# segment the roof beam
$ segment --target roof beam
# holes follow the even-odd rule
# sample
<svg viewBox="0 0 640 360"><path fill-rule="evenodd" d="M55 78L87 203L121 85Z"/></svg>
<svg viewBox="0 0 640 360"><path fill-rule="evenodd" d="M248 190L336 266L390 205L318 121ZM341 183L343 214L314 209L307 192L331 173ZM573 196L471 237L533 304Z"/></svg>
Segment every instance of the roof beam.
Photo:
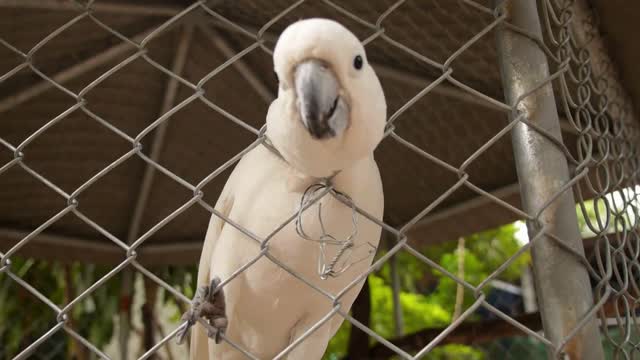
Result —
<svg viewBox="0 0 640 360"><path fill-rule="evenodd" d="M184 8L165 4L151 4L113 3L98 1L91 6L96 12L123 15L154 16L167 17L173 16L179 13ZM0 0L0 8L9 8L64 11L83 11L84 7L78 4L68 0Z"/></svg>
<svg viewBox="0 0 640 360"><path fill-rule="evenodd" d="M122 42L103 51L85 60L71 66L53 75L51 79L57 83L63 84L79 77L85 74L134 49L133 45L127 42ZM45 92L55 86L50 82L44 79L24 89L6 97L0 100L0 113L5 112ZM131 39L135 42L141 42L143 39L156 28L150 28L138 34Z"/></svg>
<svg viewBox="0 0 640 360"><path fill-rule="evenodd" d="M422 220L412 227L413 230L418 230L422 227L428 226L436 221L456 216L466 212L488 204L493 203L491 199L485 196L479 195L471 198L471 199L458 203L439 211L433 213L433 214L425 216ZM499 199L503 200L514 195L519 195L520 192L519 183L514 183L491 192L492 195Z"/></svg>
<svg viewBox="0 0 640 360"><path fill-rule="evenodd" d="M379 75L405 84L414 86L418 88L425 88L436 80L401 69L386 65L372 62L371 64ZM494 111L504 112L504 110L495 105L459 88L459 87L443 82L431 90L431 91L442 96L462 101L466 103L475 105ZM562 131L574 134L579 133L569 122L566 118L560 116L560 124Z"/></svg>
<svg viewBox="0 0 640 360"><path fill-rule="evenodd" d="M244 59L240 58L231 64L252 87L261 98L269 105L276 97L266 84L256 74L250 66L249 67ZM217 31L211 27L201 24L199 27L212 43L225 57L230 58L236 55L237 51L233 49L227 40Z"/></svg>
<svg viewBox="0 0 640 360"><path fill-rule="evenodd" d="M435 245L454 240L461 236L464 236L500 226L519 219L516 213L492 201L489 197L478 195L464 201L457 203L426 216L414 225L407 234L410 244L422 247ZM518 182L489 192L495 197L517 207L520 201L520 191ZM489 216L481 222L477 219L487 215L495 215L496 212L504 213L499 216ZM459 224L465 219L474 219L471 224ZM455 221L459 225L453 227L451 221Z"/></svg>
<svg viewBox="0 0 640 360"><path fill-rule="evenodd" d="M81 237L60 235L43 232L39 234L27 243L20 251L20 256L32 257L49 261L72 262L78 261L103 265L118 265L126 258L126 250L108 241ZM198 261L202 247L202 241L181 241L180 243L144 245L137 249L137 261L144 265L165 265L169 263L173 265L192 265ZM0 227L0 249L7 249L28 235L29 231Z"/></svg>

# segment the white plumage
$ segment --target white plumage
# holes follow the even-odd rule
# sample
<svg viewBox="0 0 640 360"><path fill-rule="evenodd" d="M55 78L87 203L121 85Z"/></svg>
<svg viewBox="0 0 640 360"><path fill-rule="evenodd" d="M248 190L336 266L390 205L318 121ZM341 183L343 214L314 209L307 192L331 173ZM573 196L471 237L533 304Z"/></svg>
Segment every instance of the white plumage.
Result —
<svg viewBox="0 0 640 360"><path fill-rule="evenodd" d="M309 186L339 171L332 181L336 189L350 196L355 204L377 218L383 218L383 194L379 171L373 157L373 151L382 138L386 119L386 104L379 81L366 59L364 49L356 37L339 23L324 19L309 19L294 23L283 32L274 50L274 67L280 81L278 97L271 105L267 117L267 136L282 158L261 144L244 156L229 178L215 207L220 213L263 239L297 212L303 194ZM226 336L262 360L272 358L333 309L331 301L264 256L224 286L228 324ZM198 286L207 285L215 275L225 280L260 253L260 245L213 214L208 228L199 267ZM302 277L328 292L335 295L369 267L373 257L355 264L339 276L322 280L317 273L318 244L301 238L292 221L269 241L269 253ZM288 359L320 359L329 341L343 321L342 316L336 315L289 353ZM338 239L346 239L352 232L352 210L328 194L321 201L325 230ZM196 324L191 341L191 358L196 360L215 359L244 359L243 355L224 342L217 344L208 338L203 327ZM354 240L355 245L369 243L378 246L381 228L358 214L357 235ZM322 233L314 205L303 214L304 231L311 236L318 237ZM362 281L340 299L341 309L347 313L362 286ZM338 247L328 246L328 257L333 256ZM359 69L356 57L360 57L363 66Z"/></svg>

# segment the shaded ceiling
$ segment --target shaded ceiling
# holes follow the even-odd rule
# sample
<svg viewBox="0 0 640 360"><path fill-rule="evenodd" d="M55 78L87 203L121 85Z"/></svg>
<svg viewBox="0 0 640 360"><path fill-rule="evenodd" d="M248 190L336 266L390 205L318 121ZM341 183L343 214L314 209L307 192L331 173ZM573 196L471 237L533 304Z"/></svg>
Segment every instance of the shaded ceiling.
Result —
<svg viewBox="0 0 640 360"><path fill-rule="evenodd" d="M163 103L173 78L158 68L175 69L180 46L189 40L181 77L194 84L238 52L255 43L200 9L151 40L146 53L110 74L109 70L136 52L113 32L138 41L190 2L156 0L152 2L121 2L138 8L161 10L123 13L97 8L94 17L81 18L35 51L32 65L41 75L27 66L0 83L0 138L16 147L47 123L77 103L72 96L43 82L42 75L57 79L74 93L86 88L85 103L40 134L23 149L25 165L69 194L131 149L131 143L99 121L107 123L133 138L167 111ZM507 124L506 114L445 82L414 103L396 119L396 133L429 154L457 168ZM163 144L158 152L158 163L193 186L255 140L256 136L198 99L176 111L167 122ZM407 1L384 20L385 35L441 63L492 21L494 17L460 1L442 0L420 1ZM385 221L395 227L404 225L458 182L458 175L387 137L376 152L385 188ZM211 78L204 86L206 100L255 128L261 128L268 105L264 94L277 92L270 55L258 47L242 57L243 68L229 66ZM66 200L17 164L0 175L0 252L7 249L66 207ZM141 182L148 163L133 155L80 193L78 211L123 242L129 235L137 199L145 192ZM410 235L413 243L427 244L449 240L516 220L518 215L461 186L421 220ZM123 261L125 253L100 233L70 212L57 220L20 250L21 255L110 263ZM443 72L378 38L367 45L367 55L380 75L391 116ZM173 219L148 239L139 251L149 263L196 263L210 213L197 204ZM0 38L25 53L81 12L70 6L49 9L17 5L13 7L4 6L0 15ZM507 134L471 163L467 170L474 185L518 207L519 195L510 139ZM503 99L493 32L487 33L452 62L455 79L493 98ZM603 15L603 31L611 40L613 58L630 81L626 85L638 104L640 74L634 66L639 51L625 27L632 25L632 17L610 7L607 1L596 2ZM136 234L144 234L192 197L192 192L166 174L156 171ZM270 1L268 6L244 0L219 2L211 8L253 33L292 3L284 0ZM323 2L306 2L272 25L264 37L269 48L279 33L294 20L313 16L330 17L342 22L363 40L373 31ZM336 2L348 11L371 23L395 2L380 0L365 2ZM0 46L0 74L5 74L23 62L21 58L5 46ZM207 202L213 205L231 170L225 171L203 188ZM194 94L194 90L177 81L173 106ZM141 138L145 154L150 155L157 129ZM14 154L3 146L0 150L0 167L10 162ZM575 134L564 133L566 143L575 143ZM185 24L196 25L191 35L185 35Z"/></svg>

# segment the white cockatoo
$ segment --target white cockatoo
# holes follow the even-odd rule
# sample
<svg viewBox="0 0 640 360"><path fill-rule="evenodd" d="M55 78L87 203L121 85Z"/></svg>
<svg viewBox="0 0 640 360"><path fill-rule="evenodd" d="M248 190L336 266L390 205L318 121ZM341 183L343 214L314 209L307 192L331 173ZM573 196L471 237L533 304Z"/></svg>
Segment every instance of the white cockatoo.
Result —
<svg viewBox="0 0 640 360"><path fill-rule="evenodd" d="M266 135L276 152L264 145L259 145L244 156L231 174L215 206L218 212L262 239L266 237L298 212L305 190L328 177L336 190L350 197L354 204L378 219L383 216L383 191L379 171L372 153L383 137L386 120L386 104L381 85L368 61L362 44L349 30L333 20L315 18L294 22L280 36L273 55L275 72L279 80L278 96L268 108ZM225 337L262 360L273 358L330 312L334 306L331 300L292 275L265 255L223 285L222 318L226 315ZM303 212L299 220L307 237L319 239L325 233L340 241L352 237L354 251L350 259L339 259L351 266L337 276L320 276L318 271L319 243L302 238L293 220L268 241L268 253L298 275L330 294L336 295L370 267L374 255L359 250L367 244L376 249L382 229L329 193ZM215 278L228 279L244 265L254 260L261 252L261 244L213 214L209 224L199 266L198 287L206 287ZM287 354L288 359L320 359L344 318L336 314ZM224 341L218 343L208 338L206 328L197 323L191 338L191 360L242 359L246 357ZM338 299L341 310L347 313L364 283L364 279ZM325 245L325 260L328 264L341 246ZM322 225L318 216L318 203L322 206Z"/></svg>

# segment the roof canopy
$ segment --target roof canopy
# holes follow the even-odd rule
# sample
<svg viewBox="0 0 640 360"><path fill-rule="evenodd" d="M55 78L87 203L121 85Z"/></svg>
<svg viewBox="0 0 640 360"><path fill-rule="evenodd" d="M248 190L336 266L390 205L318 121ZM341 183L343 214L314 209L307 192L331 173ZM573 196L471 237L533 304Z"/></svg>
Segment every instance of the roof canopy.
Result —
<svg viewBox="0 0 640 360"><path fill-rule="evenodd" d="M41 258L109 263L122 262L126 253L107 236L86 223L90 220L123 242L134 240L149 231L192 198L193 192L184 183L197 184L257 139L255 134L237 123L243 122L258 130L276 89L269 52L279 34L290 22L307 17L330 17L342 22L364 41L378 30L370 27L392 4L386 0L349 2L337 7L330 2L305 2L266 28L262 45L219 17L200 9L166 27L159 27L192 3L158 0L133 4L99 1L90 15L79 8L54 1L0 1L0 38L26 54L35 48L30 64L6 46L0 46L0 76L18 68L0 84L0 138L15 147L36 134L22 149L24 167L16 163L0 175L0 248L3 252L52 218L56 219L17 253ZM375 153L383 176L386 203L385 223L400 227L431 206L408 236L415 245L445 241L517 220L517 214L479 193L489 192L506 203L519 207L519 193L509 134L501 137L475 159L475 153L507 126L507 115L495 105L444 79L442 64L450 60L451 78L485 95L503 100L493 29L477 40L473 39L493 22L493 15L463 1L406 2L384 19L384 35L398 44L377 37L366 45L368 56L381 79L398 136L425 152L422 156L395 137L387 137ZM197 261L210 212L196 204L169 221L145 241L139 252L143 262L151 264L192 264ZM638 48L624 29L632 24L631 11L619 7L596 1L624 76L629 75L631 94L640 97L640 71L637 67ZM253 35L291 4L285 0L264 2L241 0L209 5L211 9ZM228 168L204 187L204 201L213 205L229 174ZM210 77L203 85L207 102L195 101L183 107L174 107L195 93L183 80L196 84L209 73ZM45 183L44 179L69 195L81 188L76 209L84 220L71 210L61 215L68 201ZM162 172L140 156L125 157L133 148L127 137L136 138L139 134L144 154L168 171ZM118 35L139 42L155 30L142 55L131 58L139 50ZM472 187L460 184L459 174L442 163L459 169L463 164ZM564 122L564 142L574 145L577 134ZM83 104L51 83L51 79L77 94L82 91ZM212 77L211 72L241 51L244 55ZM15 154L2 146L0 166L11 162ZM170 114L170 119L147 133L145 128ZM114 163L115 168L91 183L86 182ZM462 185L448 193L454 184Z"/></svg>

